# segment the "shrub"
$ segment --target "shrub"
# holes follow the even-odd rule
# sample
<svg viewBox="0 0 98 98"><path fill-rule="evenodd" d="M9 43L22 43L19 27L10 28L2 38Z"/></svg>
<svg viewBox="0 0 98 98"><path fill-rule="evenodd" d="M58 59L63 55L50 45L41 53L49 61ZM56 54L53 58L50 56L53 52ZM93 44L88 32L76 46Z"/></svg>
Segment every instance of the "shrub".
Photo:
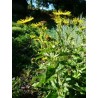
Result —
<svg viewBox="0 0 98 98"><path fill-rule="evenodd" d="M14 52L20 49L21 50L22 48L22 51L18 51L19 55L18 60L17 66L21 67L21 65L26 65L25 67L21 68L22 70L21 74L19 78L21 82L19 86L20 86L20 89L24 84L24 87L29 86L24 92L24 90L20 90L19 94L25 94L25 92L32 95L32 96L37 95L33 98L84 98L86 94L86 64L85 66L86 58L86 51L85 46L86 42L85 25L85 19L80 17L81 18L77 18L69 19L68 17L70 13L66 12L61 12L59 15L59 13L55 15L54 21L57 23L56 28L48 29L45 25L40 22L35 24L34 23L30 24L19 24L18 31L21 31L17 33L20 35L15 34L13 38L13 45L17 46L17 50L15 46L14 50ZM25 58L26 56L30 62L31 61L29 64L26 59L24 59L25 63L21 63L22 60L19 57L23 58L23 53ZM14 86L13 88L14 90L13 94L14 98L18 98L14 96L17 96L17 90ZM18 80L14 80L14 83L17 83ZM26 51L24 50L26 47ZM66 13L68 14L63 14ZM15 27L14 30L15 32ZM32 57L30 56L33 55ZM16 95L15 94L16 91Z"/></svg>

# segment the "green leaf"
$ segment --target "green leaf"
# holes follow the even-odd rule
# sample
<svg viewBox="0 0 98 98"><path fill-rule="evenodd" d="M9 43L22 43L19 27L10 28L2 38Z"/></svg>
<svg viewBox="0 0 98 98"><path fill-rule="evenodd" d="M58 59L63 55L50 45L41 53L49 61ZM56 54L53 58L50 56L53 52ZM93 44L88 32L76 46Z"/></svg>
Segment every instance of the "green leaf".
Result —
<svg viewBox="0 0 98 98"><path fill-rule="evenodd" d="M52 85L53 89L57 89L56 85L54 81L50 81L51 83L51 87Z"/></svg>
<svg viewBox="0 0 98 98"><path fill-rule="evenodd" d="M38 80L40 81L38 82L33 84L32 86L35 87L40 87L45 83L46 79L46 74L44 73L35 77L37 81ZM36 82L36 81L35 80L35 82Z"/></svg>
<svg viewBox="0 0 98 98"><path fill-rule="evenodd" d="M66 81L70 81L72 79L70 78L66 78Z"/></svg>
<svg viewBox="0 0 98 98"><path fill-rule="evenodd" d="M53 68L49 67L51 68L48 67L46 74L46 81L48 79L55 74L55 72L56 68Z"/></svg>
<svg viewBox="0 0 98 98"><path fill-rule="evenodd" d="M44 98L57 98L58 96L57 92L55 91L50 91L46 97Z"/></svg>

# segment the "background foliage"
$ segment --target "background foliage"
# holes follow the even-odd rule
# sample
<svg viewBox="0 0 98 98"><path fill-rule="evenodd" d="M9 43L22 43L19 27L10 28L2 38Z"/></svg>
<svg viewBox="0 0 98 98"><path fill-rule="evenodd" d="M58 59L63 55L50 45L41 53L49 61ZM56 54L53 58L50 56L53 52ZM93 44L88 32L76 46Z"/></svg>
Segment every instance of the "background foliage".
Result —
<svg viewBox="0 0 98 98"><path fill-rule="evenodd" d="M85 17L86 13L86 0L12 0L12 9L13 13L16 13L21 14L21 13L25 15L26 13L27 15L28 11L27 9L30 9L28 10L32 9L33 6L33 9L36 8L38 9L49 8L50 5L52 5L50 10L53 9L59 10L60 9L64 11L65 10L71 11L73 15L78 16L82 13Z"/></svg>

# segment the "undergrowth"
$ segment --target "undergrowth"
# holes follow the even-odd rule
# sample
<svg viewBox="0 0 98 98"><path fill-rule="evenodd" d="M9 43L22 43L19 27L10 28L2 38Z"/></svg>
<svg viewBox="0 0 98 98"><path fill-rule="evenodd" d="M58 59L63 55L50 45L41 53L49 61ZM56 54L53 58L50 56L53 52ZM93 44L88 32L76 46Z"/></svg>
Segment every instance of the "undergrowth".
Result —
<svg viewBox="0 0 98 98"><path fill-rule="evenodd" d="M86 94L86 43L85 22L85 18L81 17L77 18L72 18L70 19L71 16L71 12L67 11L67 12L58 11L58 12L54 11L53 14L54 15L53 19L56 23L56 27L49 29L47 27L47 22L43 21L35 23L32 22L33 18L34 17L29 17L25 19L19 20L15 23L13 23L12 27L13 35L12 39L13 43L13 78L12 82L13 90L13 98L65 98L85 98Z"/></svg>

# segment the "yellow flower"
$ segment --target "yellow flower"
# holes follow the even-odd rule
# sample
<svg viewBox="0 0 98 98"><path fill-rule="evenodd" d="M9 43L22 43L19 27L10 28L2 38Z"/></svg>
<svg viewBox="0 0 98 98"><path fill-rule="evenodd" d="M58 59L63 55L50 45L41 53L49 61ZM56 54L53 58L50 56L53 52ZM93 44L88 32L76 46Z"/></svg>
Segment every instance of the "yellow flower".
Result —
<svg viewBox="0 0 98 98"><path fill-rule="evenodd" d="M62 11L58 10L58 12L56 11L53 12L54 15L62 15Z"/></svg>
<svg viewBox="0 0 98 98"><path fill-rule="evenodd" d="M57 24L61 24L62 22L62 20L60 16L55 17L53 18L54 20Z"/></svg>
<svg viewBox="0 0 98 98"><path fill-rule="evenodd" d="M52 13L55 15L60 15L71 16L71 12L69 11L63 12L60 10L57 11L59 12L55 11Z"/></svg>
<svg viewBox="0 0 98 98"><path fill-rule="evenodd" d="M63 15L70 16L71 16L71 12L70 11L66 11L68 12L63 13Z"/></svg>
<svg viewBox="0 0 98 98"><path fill-rule="evenodd" d="M79 18L73 18L73 24L78 24L79 22Z"/></svg>
<svg viewBox="0 0 98 98"><path fill-rule="evenodd" d="M78 18L73 18L73 24L78 24L79 22L79 24L83 23L83 20Z"/></svg>
<svg viewBox="0 0 98 98"><path fill-rule="evenodd" d="M26 19L21 19L16 22L19 24L23 24L29 22L35 18L32 17L26 17Z"/></svg>
<svg viewBox="0 0 98 98"><path fill-rule="evenodd" d="M64 24L68 25L69 24L69 20L64 19L63 22Z"/></svg>
<svg viewBox="0 0 98 98"><path fill-rule="evenodd" d="M32 24L32 26L37 27L41 27L42 25L42 23L41 22L37 22L39 23Z"/></svg>
<svg viewBox="0 0 98 98"><path fill-rule="evenodd" d="M39 21L41 22L31 24L31 26L37 27L41 27L47 22L45 21ZM43 29L48 29L46 27Z"/></svg>
<svg viewBox="0 0 98 98"><path fill-rule="evenodd" d="M69 24L69 20L67 19L68 20L64 19L67 17L65 16L71 16L71 12L69 11L62 12L60 9L57 13L56 11L53 12L54 16L53 18L56 23L61 25L62 23L67 24Z"/></svg>

